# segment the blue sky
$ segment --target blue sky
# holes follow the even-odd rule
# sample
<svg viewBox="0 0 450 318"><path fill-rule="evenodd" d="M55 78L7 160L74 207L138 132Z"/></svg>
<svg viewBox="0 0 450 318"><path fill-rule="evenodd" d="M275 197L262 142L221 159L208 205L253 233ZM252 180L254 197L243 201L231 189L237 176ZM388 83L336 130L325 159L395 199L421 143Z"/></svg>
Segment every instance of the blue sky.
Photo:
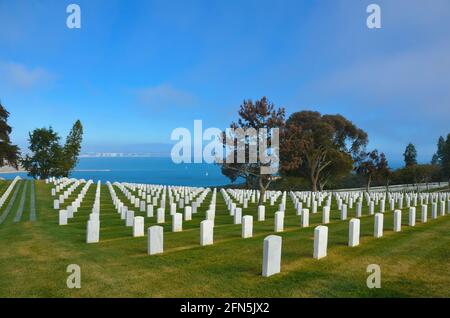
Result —
<svg viewBox="0 0 450 318"><path fill-rule="evenodd" d="M430 161L438 136L450 133L450 4L447 0L421 1L417 0L361 1L348 0L288 1L193 1L102 1L98 0L80 1L22 1L0 0L0 100L11 113L10 122L14 129L12 140L25 149L28 132L35 128L51 125L65 137L75 119L81 119L85 128L83 152L98 151L152 152L167 149L171 131L177 127L193 128L193 119L202 119L205 127L225 127L236 118L238 107L243 99L266 96L278 106L284 106L289 114L296 111L310 109L326 113L340 113L368 132L370 141L369 147L384 151L392 163L401 161L404 148L409 141L417 145L420 161ZM371 3L378 3L382 10L382 30L369 30L366 26L366 7ZM66 6L72 2L81 6L81 29L67 29L66 24Z"/></svg>

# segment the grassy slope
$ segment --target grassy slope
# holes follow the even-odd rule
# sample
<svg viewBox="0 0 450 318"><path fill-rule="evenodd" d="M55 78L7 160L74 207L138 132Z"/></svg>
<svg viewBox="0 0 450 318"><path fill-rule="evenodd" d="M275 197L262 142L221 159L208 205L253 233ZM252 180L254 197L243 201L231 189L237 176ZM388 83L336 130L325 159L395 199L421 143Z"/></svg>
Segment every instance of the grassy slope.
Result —
<svg viewBox="0 0 450 318"><path fill-rule="evenodd" d="M213 246L199 247L199 222L204 219L205 209L210 200L210 194L206 199L203 206L190 222L183 222L183 233L170 233L170 219L167 215L164 227L164 254L152 256L146 255L146 237L134 238L114 210L108 189L103 185L101 200L101 242L97 244L85 244L86 221L93 203L95 185L91 186L79 211L67 226L57 226L58 213L53 210L49 186L36 181L37 205L37 223L29 222L29 188L21 223L12 223L20 200L21 190L6 221L0 227L0 297L107 297L111 296L134 297L377 297L450 297L450 216L440 217L425 224L418 223L415 228L407 228L407 212L403 213L403 228L401 233L392 233L393 213L385 214L385 237L373 239L373 218L364 207L361 223L361 246L354 248L347 247L348 221L340 221L338 212L334 206L331 214L332 222L329 226L329 241L328 256L320 261L312 259L313 245L313 228L321 221L321 213L311 216L311 228L299 228L299 219L289 198L285 221L285 232L279 233L283 238L282 273L265 279L261 275L263 238L273 232L273 214L276 208L271 206L266 213L266 222L254 222L254 238L241 240L241 225L232 225L232 219L226 212L222 198L219 192ZM367 266L372 263L380 264L382 272L382 289L366 288ZM70 264L81 265L81 289L68 289L66 267ZM253 214L256 221L256 206L251 204L242 214ZM155 222L154 218L146 218L146 228ZM0 182L1 194L6 188L7 182ZM70 203L81 189L81 185L70 198ZM353 208L349 213L349 218L355 214ZM7 200L0 212L7 206ZM115 193L122 194L118 188Z"/></svg>

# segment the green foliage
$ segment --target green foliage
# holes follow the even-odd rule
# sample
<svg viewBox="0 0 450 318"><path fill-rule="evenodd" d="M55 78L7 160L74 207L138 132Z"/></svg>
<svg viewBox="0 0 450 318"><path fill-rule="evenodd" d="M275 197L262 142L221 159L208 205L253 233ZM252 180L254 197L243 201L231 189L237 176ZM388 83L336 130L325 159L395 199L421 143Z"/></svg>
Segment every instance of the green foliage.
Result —
<svg viewBox="0 0 450 318"><path fill-rule="evenodd" d="M417 165L412 165L396 170L393 176L393 180L398 184L414 184L423 183L436 182L440 181L440 170L438 166L430 164L419 164Z"/></svg>
<svg viewBox="0 0 450 318"><path fill-rule="evenodd" d="M0 101L0 168L6 164L15 167L17 170L20 156L20 151L17 145L12 144L9 136L12 131L11 125L10 127L7 122L9 115L9 113L3 106Z"/></svg>
<svg viewBox="0 0 450 318"><path fill-rule="evenodd" d="M357 155L364 148L368 141L367 134L361 129L354 125L351 121L340 115L322 115L318 112L310 111L300 111L292 114L287 121L280 151L282 172L285 175L307 177L310 181L312 191L317 191L318 187L323 188L329 181L335 181L351 172L353 160Z"/></svg>
<svg viewBox="0 0 450 318"><path fill-rule="evenodd" d="M260 150L258 146L256 149L256 162L251 162L247 159L250 157L249 149L251 144L259 144L261 138L265 139L266 145L272 149L276 145L271 145L272 128L277 128L281 129L284 125L284 121L285 112L284 108L278 108L265 97L260 98L262 99L254 101L250 100L245 100L241 105L238 113L239 117L237 123L233 122L230 126L235 132L227 136L225 131L222 135L222 140L224 148L230 150L230 152L220 165L222 174L229 178L232 183L239 178L243 178L249 187L258 187L261 192L260 200L262 200L263 194L273 180L274 174L262 174L262 168L273 166L273 163L265 163L261 161ZM267 134L263 137L258 134L257 140L253 140L245 133L253 129L257 134L261 132L260 129L267 129ZM245 163L238 162L238 153L245 153ZM239 134L237 130L242 130Z"/></svg>
<svg viewBox="0 0 450 318"><path fill-rule="evenodd" d="M448 134L446 139L444 139L441 135L438 141L437 147L437 151L434 155L432 160L432 164L439 166L441 170L442 177L447 179L448 181L450 178L450 134Z"/></svg>
<svg viewBox="0 0 450 318"><path fill-rule="evenodd" d="M81 120L77 120L73 126L66 140L63 150L63 157L64 159L61 165L62 169L61 174L62 176L67 177L72 169L75 167L78 162L78 158L81 148L82 139L83 133L83 127L80 121Z"/></svg>
<svg viewBox="0 0 450 318"><path fill-rule="evenodd" d="M361 153L357 161L357 164L355 168L356 173L366 178L366 187L368 191L372 181L379 181L383 179L388 183L390 175L390 171L388 166L388 162L386 158L384 153L379 154L376 149L371 152Z"/></svg>
<svg viewBox="0 0 450 318"><path fill-rule="evenodd" d="M44 179L50 177L67 177L76 165L81 147L83 129L79 119L74 125L67 138L65 145L61 146L59 142L61 137L51 127L47 128L42 128L36 129L29 134L29 149L31 154L26 155L22 162L24 169L28 171L28 175L37 178Z"/></svg>
<svg viewBox="0 0 450 318"><path fill-rule="evenodd" d="M59 167L62 160L62 149L59 143L59 135L50 127L48 128L42 128L36 129L29 134L29 149L32 153L32 155L26 155L22 162L24 169L28 171L28 175L34 178L39 177L43 179L52 176L60 177Z"/></svg>
<svg viewBox="0 0 450 318"><path fill-rule="evenodd" d="M403 155L404 157L405 166L407 167L409 166L416 165L417 163L417 152L415 146L411 143L410 142L407 146Z"/></svg>

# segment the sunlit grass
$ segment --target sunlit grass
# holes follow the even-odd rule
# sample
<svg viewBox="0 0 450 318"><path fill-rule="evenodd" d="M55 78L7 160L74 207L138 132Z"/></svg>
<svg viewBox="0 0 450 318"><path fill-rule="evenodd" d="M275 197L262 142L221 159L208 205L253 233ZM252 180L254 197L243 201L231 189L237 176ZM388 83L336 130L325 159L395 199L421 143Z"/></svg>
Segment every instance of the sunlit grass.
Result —
<svg viewBox="0 0 450 318"><path fill-rule="evenodd" d="M373 239L373 216L369 216L367 206L363 205L363 216L361 220L361 246L353 248L347 247L348 221L339 221L339 211L333 206L329 228L329 241L328 256L318 261L312 258L314 226L321 222L321 212L311 216L309 228L300 228L300 218L295 214L293 204L288 197L284 233L277 233L283 237L282 264L280 274L267 278L261 276L263 238L273 232L273 215L278 204L271 208L267 202L266 221L258 223L255 203L242 213L254 215L254 238L241 239L241 225L234 225L218 191L214 237L214 245L205 247L199 246L199 222L205 218L205 210L211 198L210 193L191 222L183 222L183 232L172 233L168 205L166 205L166 222L164 226L164 254L151 256L146 255L147 237L133 238L131 228L127 228L114 209L107 186L102 186L100 244L85 244L86 223L94 201L95 184L91 185L79 211L67 226L58 226L58 213L54 210L49 185L39 181L36 185L37 222L29 222L29 194L26 199L24 213L20 223L13 222L20 200L21 188L9 216L0 227L0 297L245 297L450 297L450 216L440 217L425 224L420 224L420 208L417 214L417 227L407 228L407 210L403 210L402 233L392 233L393 217L391 212L385 214L385 236L379 239ZM371 263L380 264L382 272L382 289L370 289L366 287L367 267ZM81 268L81 289L68 289L66 267L70 264L78 264ZM146 218L145 228L155 223L155 218ZM79 186L65 205L73 200L83 186ZM127 205L131 205L121 194L119 188L115 191ZM0 183L1 194L6 190L7 182ZM355 208L348 212L349 218L355 215ZM136 215L146 215L134 209ZM6 208L8 201L3 206L0 213Z"/></svg>

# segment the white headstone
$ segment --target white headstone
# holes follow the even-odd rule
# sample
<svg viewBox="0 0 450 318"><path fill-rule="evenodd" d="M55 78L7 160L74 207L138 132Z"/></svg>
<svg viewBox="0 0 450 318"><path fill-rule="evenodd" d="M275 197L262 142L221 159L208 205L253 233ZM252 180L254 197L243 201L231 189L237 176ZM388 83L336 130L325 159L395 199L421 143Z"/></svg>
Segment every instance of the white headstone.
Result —
<svg viewBox="0 0 450 318"><path fill-rule="evenodd" d="M213 243L213 231L214 225L213 227L213 222L209 220L204 220L200 222L200 245L204 246L207 245L212 245Z"/></svg>
<svg viewBox="0 0 450 318"><path fill-rule="evenodd" d="M180 232L182 231L182 227L183 215L180 213L174 213L172 216L172 232Z"/></svg>
<svg viewBox="0 0 450 318"><path fill-rule="evenodd" d="M347 205L345 204L343 204L341 208L341 220L346 220L347 218Z"/></svg>
<svg viewBox="0 0 450 318"><path fill-rule="evenodd" d="M134 222L134 211L128 210L126 214L126 226L128 227L132 227Z"/></svg>
<svg viewBox="0 0 450 318"><path fill-rule="evenodd" d="M437 204L438 203L434 202L432 204L432 219L436 219L437 217Z"/></svg>
<svg viewBox="0 0 450 318"><path fill-rule="evenodd" d="M73 218L74 214L74 210L73 206L69 205L67 208L67 217L69 218Z"/></svg>
<svg viewBox="0 0 450 318"><path fill-rule="evenodd" d="M99 221L93 220L91 220L87 222L87 237L86 242L89 243L95 243L99 242L99 237L100 225Z"/></svg>
<svg viewBox="0 0 450 318"><path fill-rule="evenodd" d="M237 208L235 209L234 220L234 224L241 224L242 218L242 210L241 208Z"/></svg>
<svg viewBox="0 0 450 318"><path fill-rule="evenodd" d="M360 233L360 220L356 218L352 218L349 223L349 240L348 244L350 247L354 247L359 245Z"/></svg>
<svg viewBox="0 0 450 318"><path fill-rule="evenodd" d="M59 213L59 225L67 225L67 221L68 217L67 212L66 210L60 210Z"/></svg>
<svg viewBox="0 0 450 318"><path fill-rule="evenodd" d="M409 226L415 226L416 220L416 208L414 207L410 207L409 210Z"/></svg>
<svg viewBox="0 0 450 318"><path fill-rule="evenodd" d="M249 215L248 215L242 217L242 238L248 238L252 237L253 233L253 216Z"/></svg>
<svg viewBox="0 0 450 318"><path fill-rule="evenodd" d="M277 232L283 232L284 224L284 212L278 211L275 213L274 224L274 231Z"/></svg>
<svg viewBox="0 0 450 318"><path fill-rule="evenodd" d="M381 213L376 213L374 219L374 236L375 238L379 238L383 236L383 223L384 215Z"/></svg>
<svg viewBox="0 0 450 318"><path fill-rule="evenodd" d="M359 217L357 218L361 217L362 213L362 203L360 202L359 201L356 205L356 217Z"/></svg>
<svg viewBox="0 0 450 318"><path fill-rule="evenodd" d="M184 209L184 219L185 221L189 221L192 220L192 210L191 206L186 206Z"/></svg>
<svg viewBox="0 0 450 318"><path fill-rule="evenodd" d="M394 213L394 229L393 227L394 232L400 232L401 230L401 217L402 211L400 210L395 210Z"/></svg>
<svg viewBox="0 0 450 318"><path fill-rule="evenodd" d="M165 223L165 212L163 208L158 208L157 211L157 223Z"/></svg>
<svg viewBox="0 0 450 318"><path fill-rule="evenodd" d="M315 201L312 201L312 213L315 214L317 213L317 201L313 200Z"/></svg>
<svg viewBox="0 0 450 318"><path fill-rule="evenodd" d="M427 205L422 205L421 210L421 221L422 223L426 223L427 221Z"/></svg>
<svg viewBox="0 0 450 318"><path fill-rule="evenodd" d="M380 202L380 212L383 213L385 212L385 201L383 198Z"/></svg>
<svg viewBox="0 0 450 318"><path fill-rule="evenodd" d="M214 225L215 217L215 211L213 210L207 210L206 213L206 220L209 220L213 222L213 226Z"/></svg>
<svg viewBox="0 0 450 318"><path fill-rule="evenodd" d="M276 274L280 272L281 260L282 236L270 235L264 239L263 255L262 276L267 277Z"/></svg>
<svg viewBox="0 0 450 318"><path fill-rule="evenodd" d="M140 216L136 216L135 218L134 216L133 229L133 237L139 237L144 236L144 217Z"/></svg>
<svg viewBox="0 0 450 318"><path fill-rule="evenodd" d="M369 204L369 213L370 215L374 215L375 208L375 204L372 200Z"/></svg>
<svg viewBox="0 0 450 318"><path fill-rule="evenodd" d="M261 205L259 206L258 207L258 221L264 221L265 219L265 206Z"/></svg>
<svg viewBox="0 0 450 318"><path fill-rule="evenodd" d="M163 227L161 226L156 226L156 225L148 228L148 254L151 255L162 253L163 253Z"/></svg>
<svg viewBox="0 0 450 318"><path fill-rule="evenodd" d="M309 210L307 209L303 209L301 217L301 226L304 227L309 227Z"/></svg>
<svg viewBox="0 0 450 318"><path fill-rule="evenodd" d="M327 254L328 229L328 227L326 226L320 225L315 228L314 233L314 250L313 257L316 259L320 259L326 256Z"/></svg>
<svg viewBox="0 0 450 318"><path fill-rule="evenodd" d="M53 205L54 209L59 209L60 204L58 203L60 203L58 199L56 199L55 198L54 203Z"/></svg>
<svg viewBox="0 0 450 318"><path fill-rule="evenodd" d="M153 205L152 204L148 204L147 207L147 217L153 217L154 215Z"/></svg>
<svg viewBox="0 0 450 318"><path fill-rule="evenodd" d="M327 224L330 222L330 207L328 206L324 206L323 208L322 223Z"/></svg>
<svg viewBox="0 0 450 318"><path fill-rule="evenodd" d="M177 207L176 203L171 203L170 206L170 214L173 215L176 213L176 207Z"/></svg>

